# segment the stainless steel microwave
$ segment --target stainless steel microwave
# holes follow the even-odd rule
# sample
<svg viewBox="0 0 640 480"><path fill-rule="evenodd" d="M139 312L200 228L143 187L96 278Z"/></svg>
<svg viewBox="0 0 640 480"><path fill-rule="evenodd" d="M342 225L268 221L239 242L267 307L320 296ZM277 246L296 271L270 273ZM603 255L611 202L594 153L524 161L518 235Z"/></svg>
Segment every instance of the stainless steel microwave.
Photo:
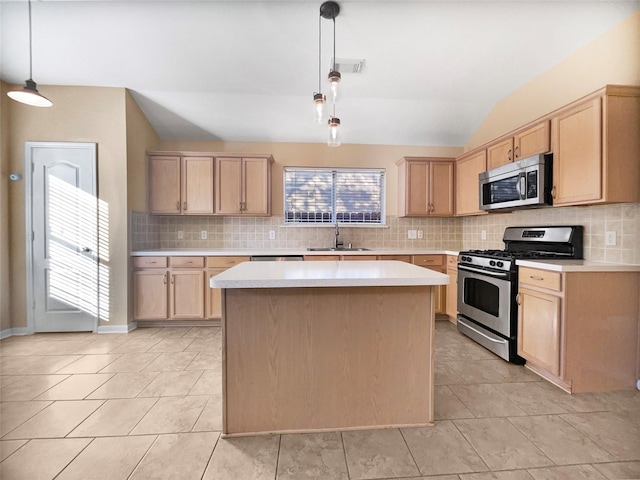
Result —
<svg viewBox="0 0 640 480"><path fill-rule="evenodd" d="M498 167L479 174L479 209L484 210L513 209L521 207L535 207L552 205L551 189L552 185L552 154L540 154Z"/></svg>

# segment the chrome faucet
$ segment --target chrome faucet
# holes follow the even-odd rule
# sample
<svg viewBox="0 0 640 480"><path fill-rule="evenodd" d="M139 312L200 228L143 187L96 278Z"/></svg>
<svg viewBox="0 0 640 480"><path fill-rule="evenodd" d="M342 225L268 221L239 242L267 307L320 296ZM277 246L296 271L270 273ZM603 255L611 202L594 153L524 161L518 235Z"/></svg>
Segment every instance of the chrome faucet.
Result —
<svg viewBox="0 0 640 480"><path fill-rule="evenodd" d="M334 247L335 248L337 249L343 247L343 242L340 236L338 225L336 222L335 226L335 230Z"/></svg>

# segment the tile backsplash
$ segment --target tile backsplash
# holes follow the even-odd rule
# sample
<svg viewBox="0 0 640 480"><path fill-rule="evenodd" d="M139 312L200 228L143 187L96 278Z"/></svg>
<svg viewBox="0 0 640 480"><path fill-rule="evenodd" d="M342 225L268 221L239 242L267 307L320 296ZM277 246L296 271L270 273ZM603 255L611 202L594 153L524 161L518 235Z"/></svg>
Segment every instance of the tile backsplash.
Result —
<svg viewBox="0 0 640 480"><path fill-rule="evenodd" d="M334 240L334 226L283 226L283 216L261 217L210 217L188 216L156 216L141 212L132 212L132 250L183 248L246 248L267 249L290 248L326 247L332 245ZM387 216L387 225L383 227L340 227L341 238L345 244L351 243L354 247L375 248L429 248L458 250L462 244L462 224L458 218L411 219ZM408 230L422 230L423 239L408 239ZM275 240L269 240L269 231L275 231ZM202 231L206 231L206 239L202 239ZM182 231L182 239L177 238Z"/></svg>
<svg viewBox="0 0 640 480"><path fill-rule="evenodd" d="M511 213L494 213L475 217L453 218L400 218L387 215L387 227L340 227L340 233L345 244L352 243L354 247L377 248L389 248L478 249L503 248L502 235L506 226L581 225L585 227L585 258L597 261L640 264L640 203L522 210ZM156 216L134 211L131 215L132 250L196 248L245 248L266 249L323 247L332 245L334 232L332 227L283 226L283 216L259 217ZM605 246L606 231L616 231L616 246ZM422 230L423 239L408 239L408 230ZM275 231L275 240L269 240L269 231ZM202 239L202 231L206 231L206 239ZM486 237L483 241L483 230Z"/></svg>

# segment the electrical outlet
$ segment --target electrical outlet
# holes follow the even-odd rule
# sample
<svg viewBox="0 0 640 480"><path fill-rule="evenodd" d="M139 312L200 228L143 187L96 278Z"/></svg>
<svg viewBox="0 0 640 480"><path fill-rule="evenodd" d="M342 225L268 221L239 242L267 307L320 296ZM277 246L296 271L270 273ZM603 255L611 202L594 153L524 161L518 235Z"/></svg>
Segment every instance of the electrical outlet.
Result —
<svg viewBox="0 0 640 480"><path fill-rule="evenodd" d="M606 231L605 234L605 246L615 246L617 243L616 235L616 231Z"/></svg>
<svg viewBox="0 0 640 480"><path fill-rule="evenodd" d="M201 238L202 240L206 240L208 238L208 234L207 230L202 230L201 233Z"/></svg>
<svg viewBox="0 0 640 480"><path fill-rule="evenodd" d="M487 234L486 230L482 230L481 233L481 240L486 240L487 238Z"/></svg>
<svg viewBox="0 0 640 480"><path fill-rule="evenodd" d="M184 239L184 231L180 230L178 230L177 233L177 239L180 240Z"/></svg>
<svg viewBox="0 0 640 480"><path fill-rule="evenodd" d="M416 239L417 237L417 231L415 230L408 230L408 238L411 239Z"/></svg>
<svg viewBox="0 0 640 480"><path fill-rule="evenodd" d="M417 234L418 239L423 239L423 231L418 229Z"/></svg>
<svg viewBox="0 0 640 480"><path fill-rule="evenodd" d="M269 233L269 239L271 240L275 240L276 238L276 234L275 230L270 230Z"/></svg>

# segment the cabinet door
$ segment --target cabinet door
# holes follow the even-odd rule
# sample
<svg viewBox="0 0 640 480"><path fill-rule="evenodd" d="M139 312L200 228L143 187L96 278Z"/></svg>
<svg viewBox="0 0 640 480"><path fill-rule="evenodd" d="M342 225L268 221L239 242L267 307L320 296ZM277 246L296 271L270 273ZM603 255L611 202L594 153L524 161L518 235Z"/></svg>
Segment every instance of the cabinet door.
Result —
<svg viewBox="0 0 640 480"><path fill-rule="evenodd" d="M454 323L457 323L457 267L447 266L447 273L450 277L450 283L446 287L446 313L451 321Z"/></svg>
<svg viewBox="0 0 640 480"><path fill-rule="evenodd" d="M180 270L170 272L170 318L177 319L200 319L204 318L204 270Z"/></svg>
<svg viewBox="0 0 640 480"><path fill-rule="evenodd" d="M456 215L471 215L485 213L479 209L480 198L479 197L479 182L478 175L487 170L486 151L484 150L471 156L459 159L456 163Z"/></svg>
<svg viewBox="0 0 640 480"><path fill-rule="evenodd" d="M532 127L517 133L514 138L514 160L522 159L534 155L550 152L550 132L549 121L545 121Z"/></svg>
<svg viewBox="0 0 640 480"><path fill-rule="evenodd" d="M215 192L215 214L239 214L241 210L240 205L242 193L242 159L238 158L225 158L219 157L215 159L215 183L216 187Z"/></svg>
<svg viewBox="0 0 640 480"><path fill-rule="evenodd" d="M518 298L518 354L530 362L547 370L555 376L560 376L560 351L561 323L560 297L546 293L520 288Z"/></svg>
<svg viewBox="0 0 640 480"><path fill-rule="evenodd" d="M510 163L514 160L513 149L513 138L509 138L496 144L492 145L487 148L487 163L489 169Z"/></svg>
<svg viewBox="0 0 640 480"><path fill-rule="evenodd" d="M453 193L454 185L454 166L453 162L430 162L430 169L429 190L431 203L430 210L430 215L454 215L454 197Z"/></svg>
<svg viewBox="0 0 640 480"><path fill-rule="evenodd" d="M553 191L554 205L567 205L585 203L592 201L599 201L602 197L602 157L601 148L602 144L601 125L601 98L596 98L563 113L554 118L554 134Z"/></svg>
<svg viewBox="0 0 640 480"><path fill-rule="evenodd" d="M181 169L179 156L149 156L149 212L155 214L180 214L181 210L181 186L180 177Z"/></svg>
<svg viewBox="0 0 640 480"><path fill-rule="evenodd" d="M224 272L227 268L217 268L215 269L208 269L205 278L206 315L206 318L221 318L222 311L221 300L221 288L211 288L209 281L212 277L220 273Z"/></svg>
<svg viewBox="0 0 640 480"><path fill-rule="evenodd" d="M213 201L214 201L213 190L214 174L213 157L183 157L182 162L182 213L192 215L213 214L214 210Z"/></svg>
<svg viewBox="0 0 640 480"><path fill-rule="evenodd" d="M429 211L428 184L429 186L429 164L426 162L407 161L406 168L406 179L407 185L405 193L405 198L406 206L405 215L420 216L428 215Z"/></svg>
<svg viewBox="0 0 640 480"><path fill-rule="evenodd" d="M161 269L156 269L152 270L138 270L133 272L133 315L134 319L145 320L158 320L167 318L167 280L168 274L167 270Z"/></svg>
<svg viewBox="0 0 640 480"><path fill-rule="evenodd" d="M270 197L271 193L270 188L270 162L265 158L243 158L243 176L241 213L254 216L270 214Z"/></svg>

